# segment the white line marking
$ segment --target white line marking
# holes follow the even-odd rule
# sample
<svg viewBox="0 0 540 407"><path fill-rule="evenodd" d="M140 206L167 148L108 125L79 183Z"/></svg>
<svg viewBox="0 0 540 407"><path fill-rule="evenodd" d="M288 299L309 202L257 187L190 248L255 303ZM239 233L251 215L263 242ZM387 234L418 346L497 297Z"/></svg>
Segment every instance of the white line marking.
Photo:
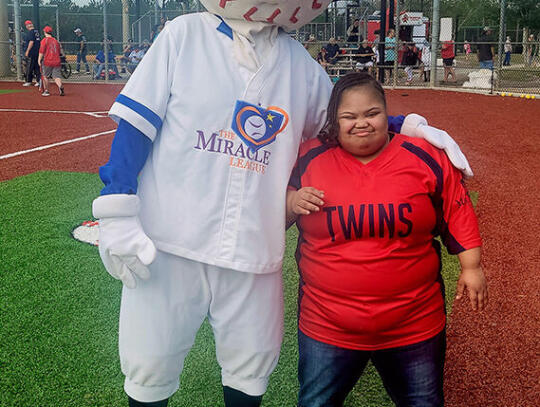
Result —
<svg viewBox="0 0 540 407"><path fill-rule="evenodd" d="M105 135L110 134L116 131L116 129L103 132L86 136L55 143L34 148L26 150L16 152L0 156L0 160L6 159L25 154L37 151L39 151L51 148L58 146L76 142L85 140Z"/></svg>
<svg viewBox="0 0 540 407"><path fill-rule="evenodd" d="M107 115L101 116L108 113L108 111L87 112L81 111L72 111L50 110L44 110L22 109L13 109L5 108L0 110L0 112L19 112L42 113L49 113L72 114L81 114L88 115L93 117L102 118L108 117Z"/></svg>

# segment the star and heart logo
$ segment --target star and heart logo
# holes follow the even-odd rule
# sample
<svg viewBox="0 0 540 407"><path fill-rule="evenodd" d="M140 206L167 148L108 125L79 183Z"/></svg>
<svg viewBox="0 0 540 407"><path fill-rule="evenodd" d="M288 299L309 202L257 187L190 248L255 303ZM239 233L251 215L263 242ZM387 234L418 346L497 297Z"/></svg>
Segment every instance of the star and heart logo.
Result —
<svg viewBox="0 0 540 407"><path fill-rule="evenodd" d="M242 101L237 101L233 117L232 129L252 151L256 151L261 148L275 141L277 135L285 129L289 121L289 116L284 110L276 106L271 106L264 108Z"/></svg>

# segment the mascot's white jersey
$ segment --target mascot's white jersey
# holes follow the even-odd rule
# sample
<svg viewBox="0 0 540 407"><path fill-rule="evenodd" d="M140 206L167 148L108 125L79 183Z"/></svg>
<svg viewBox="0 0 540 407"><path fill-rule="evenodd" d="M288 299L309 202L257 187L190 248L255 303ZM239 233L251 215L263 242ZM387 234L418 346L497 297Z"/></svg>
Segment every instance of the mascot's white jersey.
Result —
<svg viewBox="0 0 540 407"><path fill-rule="evenodd" d="M315 136L323 125L331 84L327 74L308 54L300 44L281 30L257 72L253 73L240 66L232 56L233 37L229 27L218 17L208 12L181 16L167 24L111 108L110 115L116 120L125 119L153 140L153 148L139 178L138 194L141 200L140 220L145 231L160 250L201 262L246 272L259 273L275 272L280 269L284 252L285 216L285 198L287 185L301 139Z"/></svg>

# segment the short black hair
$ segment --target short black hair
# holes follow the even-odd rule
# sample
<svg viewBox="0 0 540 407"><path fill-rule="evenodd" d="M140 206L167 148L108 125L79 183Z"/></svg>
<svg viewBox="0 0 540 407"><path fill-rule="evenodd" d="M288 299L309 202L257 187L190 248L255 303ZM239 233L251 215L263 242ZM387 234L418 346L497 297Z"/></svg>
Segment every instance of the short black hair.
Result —
<svg viewBox="0 0 540 407"><path fill-rule="evenodd" d="M324 144L331 145L338 145L339 124L337 116L338 109L342 98L343 93L347 90L357 87L366 87L372 89L380 98L386 109L386 100L384 90L379 82L372 76L365 72L350 73L340 78L335 84L331 94L327 110L327 117L326 122L322 129L318 135L319 140Z"/></svg>

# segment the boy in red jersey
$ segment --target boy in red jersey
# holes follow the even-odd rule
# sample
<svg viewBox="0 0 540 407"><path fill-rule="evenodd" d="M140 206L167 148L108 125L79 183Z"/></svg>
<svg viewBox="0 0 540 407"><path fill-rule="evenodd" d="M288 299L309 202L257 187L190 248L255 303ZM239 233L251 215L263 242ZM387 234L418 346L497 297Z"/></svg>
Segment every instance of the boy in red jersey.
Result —
<svg viewBox="0 0 540 407"><path fill-rule="evenodd" d="M370 359L376 367L391 398L397 406L443 406L443 372L445 348L445 317L443 287L440 271L440 248L434 237L440 235L449 252L458 255L462 268L457 290L459 299L467 287L473 310L483 310L487 303L487 286L480 263L481 243L476 217L461 175L451 164L444 153L423 140L388 133L386 105L383 89L377 81L365 73L355 73L346 76L336 83L329 102L327 123L318 138L302 144L296 167L293 171L287 196L287 215L289 224L296 220L300 232L297 259L301 280L299 319L299 407L341 406Z"/></svg>
<svg viewBox="0 0 540 407"><path fill-rule="evenodd" d="M53 29L49 26L45 26L43 30L46 37L41 42L39 53L38 62L42 70L42 78L44 82L44 91L41 96L49 96L49 78L53 78L59 89L60 96L64 96L65 94L61 78L61 56L63 53L61 45L52 35Z"/></svg>

